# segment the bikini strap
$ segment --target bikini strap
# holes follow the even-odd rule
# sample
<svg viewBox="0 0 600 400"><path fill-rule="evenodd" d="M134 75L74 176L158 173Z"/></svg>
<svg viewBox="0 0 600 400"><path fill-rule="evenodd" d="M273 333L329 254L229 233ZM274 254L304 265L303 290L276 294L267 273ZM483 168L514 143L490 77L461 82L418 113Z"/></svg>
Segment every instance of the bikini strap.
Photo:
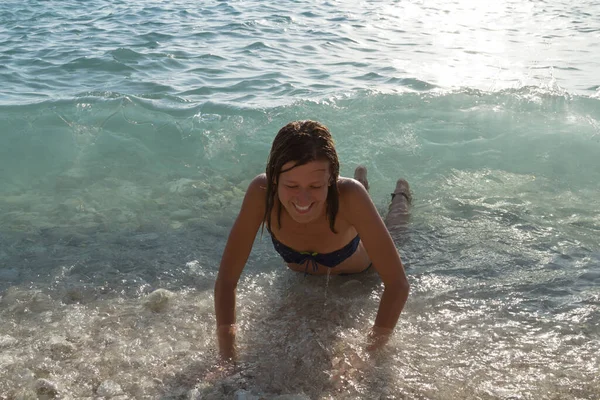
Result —
<svg viewBox="0 0 600 400"><path fill-rule="evenodd" d="M306 256L305 261L301 261L306 263L305 264L305 269L304 276L306 277L308 274L308 268L310 263L312 263L313 271L313 272L317 272L318 270L318 264L315 258L318 254L317 252L299 252L299 254L304 255Z"/></svg>

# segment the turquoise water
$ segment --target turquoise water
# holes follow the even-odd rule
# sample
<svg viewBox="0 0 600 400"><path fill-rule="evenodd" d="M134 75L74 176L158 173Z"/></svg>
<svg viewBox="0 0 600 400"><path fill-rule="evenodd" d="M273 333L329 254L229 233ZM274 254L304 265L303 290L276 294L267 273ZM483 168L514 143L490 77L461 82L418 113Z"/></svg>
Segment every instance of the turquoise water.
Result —
<svg viewBox="0 0 600 400"><path fill-rule="evenodd" d="M0 398L64 397L185 398L328 398L493 399L591 399L600 397L600 183L600 6L596 3L508 1L477 5L470 2L365 2L359 3L295 1L281 4L243 1L101 2L96 3L35 1L0 3ZM305 278L287 270L266 239L258 237L238 288L240 361L233 371L220 369L216 362L212 289L224 244L249 180L264 170L270 144L278 129L289 121L309 118L324 122L333 133L341 160L342 175L351 176L357 163L368 166L372 198L383 216L396 178L405 177L411 184L414 200L409 231L395 238L413 288L391 344L383 354L371 355L364 351L365 335L374 318L381 289L377 279Z"/></svg>

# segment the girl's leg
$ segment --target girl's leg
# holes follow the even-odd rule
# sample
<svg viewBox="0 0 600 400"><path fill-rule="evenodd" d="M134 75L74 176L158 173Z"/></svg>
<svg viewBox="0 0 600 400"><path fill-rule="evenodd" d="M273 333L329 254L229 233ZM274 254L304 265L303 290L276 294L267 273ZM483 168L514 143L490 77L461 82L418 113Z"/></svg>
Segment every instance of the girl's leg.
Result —
<svg viewBox="0 0 600 400"><path fill-rule="evenodd" d="M358 181L364 186L367 191L369 190L369 184L367 178L367 170L365 166L360 165L356 167L354 174L354 179Z"/></svg>
<svg viewBox="0 0 600 400"><path fill-rule="evenodd" d="M394 192L391 194L392 198L388 209L388 213L384 220L386 225L390 231L395 230L404 230L407 228L410 216L409 209L412 201L412 197L409 185L407 181L403 179L398 179Z"/></svg>
<svg viewBox="0 0 600 400"><path fill-rule="evenodd" d="M384 220L386 225L390 231L395 230L403 230L407 228L409 220L409 209L412 199L409 185L407 181L403 179L398 179L395 189L391 195L392 197L387 214ZM367 177L367 170L365 166L360 165L356 167L354 174L354 178L362 184L368 192L369 189L369 183Z"/></svg>

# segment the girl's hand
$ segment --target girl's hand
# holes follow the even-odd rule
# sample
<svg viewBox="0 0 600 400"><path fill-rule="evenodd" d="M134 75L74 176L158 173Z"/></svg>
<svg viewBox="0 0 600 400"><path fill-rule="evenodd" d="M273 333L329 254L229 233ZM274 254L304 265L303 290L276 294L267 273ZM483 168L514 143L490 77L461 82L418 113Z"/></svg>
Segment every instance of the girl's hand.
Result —
<svg viewBox="0 0 600 400"><path fill-rule="evenodd" d="M236 357L235 341L236 329L235 324L228 324L226 325L221 325L217 327L217 336L219 347L219 352L222 359L226 361L235 361Z"/></svg>
<svg viewBox="0 0 600 400"><path fill-rule="evenodd" d="M394 329L375 326L373 326L369 332L367 338L367 351L376 351L382 349L388 342L393 332Z"/></svg>

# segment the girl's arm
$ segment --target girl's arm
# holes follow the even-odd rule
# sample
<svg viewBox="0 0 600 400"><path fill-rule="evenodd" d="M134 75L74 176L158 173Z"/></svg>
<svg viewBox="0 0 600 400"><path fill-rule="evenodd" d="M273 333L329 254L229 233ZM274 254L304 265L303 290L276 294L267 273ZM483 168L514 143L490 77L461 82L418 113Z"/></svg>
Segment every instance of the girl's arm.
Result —
<svg viewBox="0 0 600 400"><path fill-rule="evenodd" d="M223 358L230 359L235 356L235 307L236 303L235 292L240 276L250 253L257 232L263 220L265 208L265 195L266 179L265 174L260 174L250 183L242 204L240 212L231 230L223 253L215 286L214 293L217 328L217 335L220 353Z"/></svg>
<svg viewBox="0 0 600 400"><path fill-rule="evenodd" d="M350 222L356 229L370 258L384 285L384 289L372 332L376 340L385 342L397 323L401 312L407 300L409 292L409 284L400 257L393 241L386 227L370 197L363 185L356 181L348 179L340 187L340 198L344 200L340 204L344 209L344 218Z"/></svg>

